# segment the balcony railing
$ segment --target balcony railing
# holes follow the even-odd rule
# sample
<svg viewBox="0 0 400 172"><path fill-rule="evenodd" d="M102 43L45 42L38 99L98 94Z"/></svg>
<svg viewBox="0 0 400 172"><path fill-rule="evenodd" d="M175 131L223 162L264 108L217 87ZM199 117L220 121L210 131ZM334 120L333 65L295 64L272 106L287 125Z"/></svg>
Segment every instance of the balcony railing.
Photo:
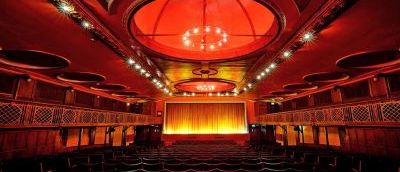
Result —
<svg viewBox="0 0 400 172"><path fill-rule="evenodd" d="M148 115L129 113L92 109L72 106L68 106L52 104L46 104L38 103L7 100L0 100L0 128L10 128L33 127L59 127L82 126L100 126L123 125L137 125L154 124L159 123L160 120L156 117Z"/></svg>
<svg viewBox="0 0 400 172"><path fill-rule="evenodd" d="M358 125L367 126L400 126L400 101L395 99L385 99L383 100L376 100L370 101L336 105L299 110L275 113L258 116L258 123L262 124L279 125L318 125L322 126L337 125L360 126Z"/></svg>

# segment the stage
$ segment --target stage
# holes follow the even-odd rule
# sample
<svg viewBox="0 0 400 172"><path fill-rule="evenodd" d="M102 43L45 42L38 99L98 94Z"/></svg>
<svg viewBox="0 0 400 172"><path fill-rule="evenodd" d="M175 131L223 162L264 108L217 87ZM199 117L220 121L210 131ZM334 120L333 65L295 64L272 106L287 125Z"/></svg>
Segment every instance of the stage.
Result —
<svg viewBox="0 0 400 172"><path fill-rule="evenodd" d="M178 140L189 140L193 141L200 140L204 141L205 140L230 140L242 145L246 143L249 139L250 138L248 133L244 134L162 134L162 138L161 138L165 145L170 145Z"/></svg>

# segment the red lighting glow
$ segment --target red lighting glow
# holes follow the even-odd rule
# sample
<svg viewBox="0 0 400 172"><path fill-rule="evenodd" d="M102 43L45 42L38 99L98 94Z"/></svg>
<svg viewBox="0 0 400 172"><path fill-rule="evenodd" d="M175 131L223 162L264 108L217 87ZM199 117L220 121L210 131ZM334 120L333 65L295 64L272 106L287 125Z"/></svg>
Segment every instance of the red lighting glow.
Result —
<svg viewBox="0 0 400 172"><path fill-rule="evenodd" d="M223 60L247 55L256 51L267 45L277 37L280 29L277 17L267 4L252 0L192 0L183 2L179 0L154 0L142 6L138 6L134 9L129 22L130 26L129 31L134 40L158 54L168 57L178 58L188 60Z"/></svg>

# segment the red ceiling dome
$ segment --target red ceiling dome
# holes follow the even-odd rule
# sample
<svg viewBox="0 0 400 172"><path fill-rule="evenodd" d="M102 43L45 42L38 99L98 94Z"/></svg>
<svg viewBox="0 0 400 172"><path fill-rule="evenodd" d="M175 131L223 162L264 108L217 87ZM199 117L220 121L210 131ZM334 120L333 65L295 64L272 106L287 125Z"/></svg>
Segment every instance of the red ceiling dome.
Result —
<svg viewBox="0 0 400 172"><path fill-rule="evenodd" d="M180 0L154 0L145 5L135 8L130 19L129 31L133 38L146 47L156 52L166 56L188 60L223 60L246 55L255 51L267 45L276 38L280 29L278 20L274 12L270 9L268 5L252 0L226 0L222 1L214 0L192 0L184 2Z"/></svg>

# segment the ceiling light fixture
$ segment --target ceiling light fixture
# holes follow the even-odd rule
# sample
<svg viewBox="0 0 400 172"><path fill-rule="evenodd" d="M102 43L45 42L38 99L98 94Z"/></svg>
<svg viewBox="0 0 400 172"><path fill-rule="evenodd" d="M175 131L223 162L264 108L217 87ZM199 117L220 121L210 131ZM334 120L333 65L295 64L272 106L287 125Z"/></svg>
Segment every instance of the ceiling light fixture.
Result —
<svg viewBox="0 0 400 172"><path fill-rule="evenodd" d="M93 26L91 23L85 20L82 20L81 25L83 28L87 29L91 29Z"/></svg>
<svg viewBox="0 0 400 172"><path fill-rule="evenodd" d="M135 64L135 61L132 59L128 59L127 62L130 66L131 65Z"/></svg>
<svg viewBox="0 0 400 172"><path fill-rule="evenodd" d="M210 85L205 84L201 85L197 85L196 88L196 89L203 92L207 92L215 90L215 86L214 85Z"/></svg>
<svg viewBox="0 0 400 172"><path fill-rule="evenodd" d="M306 32L302 37L302 41L305 42L309 42L313 40L314 39L314 35L313 32Z"/></svg>
<svg viewBox="0 0 400 172"><path fill-rule="evenodd" d="M197 27L187 30L182 36L182 41L184 46L188 48L195 49L203 51L212 51L218 48L219 47L221 47L228 42L228 34L220 28L219 27L211 26L199 26L201 27ZM208 42L204 40L205 37L209 37L214 38L211 40L217 40L212 42Z"/></svg>
<svg viewBox="0 0 400 172"><path fill-rule="evenodd" d="M63 13L67 14L71 14L75 12L74 7L67 2L61 2L58 7Z"/></svg>
<svg viewBox="0 0 400 172"><path fill-rule="evenodd" d="M286 51L284 52L283 53L283 57L287 58L291 56L292 55L291 51Z"/></svg>

